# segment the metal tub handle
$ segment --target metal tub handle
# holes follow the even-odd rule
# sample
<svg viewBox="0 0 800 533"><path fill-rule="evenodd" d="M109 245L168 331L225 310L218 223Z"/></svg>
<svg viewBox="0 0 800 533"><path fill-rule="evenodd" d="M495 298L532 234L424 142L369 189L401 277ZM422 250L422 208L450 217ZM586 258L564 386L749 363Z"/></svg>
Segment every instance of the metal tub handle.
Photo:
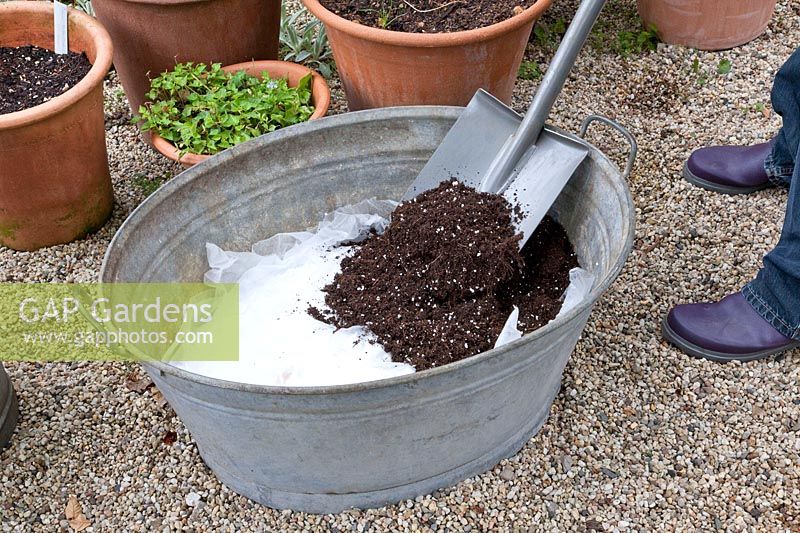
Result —
<svg viewBox="0 0 800 533"><path fill-rule="evenodd" d="M617 130L629 143L629 147L627 163L622 177L626 179L630 176L636 157L638 150L637 142L631 133L627 129L617 122L604 116L592 114L586 117L581 124L579 136L584 139L589 126L594 122L601 122Z"/></svg>

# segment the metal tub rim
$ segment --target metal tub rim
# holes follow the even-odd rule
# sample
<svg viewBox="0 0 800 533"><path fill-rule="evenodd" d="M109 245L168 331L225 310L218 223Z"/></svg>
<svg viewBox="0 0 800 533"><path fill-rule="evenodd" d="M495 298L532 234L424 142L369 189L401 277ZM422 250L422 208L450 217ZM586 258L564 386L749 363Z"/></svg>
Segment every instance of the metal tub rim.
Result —
<svg viewBox="0 0 800 533"><path fill-rule="evenodd" d="M0 397L0 451L9 444L18 421L19 415L18 399L13 385L2 363L0 363L0 391L4 392Z"/></svg>
<svg viewBox="0 0 800 533"><path fill-rule="evenodd" d="M630 227L623 250L605 276L577 306L565 315L510 343L443 366L386 379L342 385L308 387L260 385L229 381L193 373L160 361L141 361L145 365L159 373L217 388L260 394L308 396L343 394L388 388L433 378L492 359L502 357L519 346L563 328L597 301L613 282L623 268L633 244L635 231L635 210L629 209L627 222ZM225 165L228 160L260 148L259 137L222 152L195 166L184 171L165 184L133 210L117 231L109 244L101 266L100 282L108 282L109 270L120 257L125 241L130 233L136 230L140 219L168 199L172 193L189 184L206 169ZM456 120L464 108L453 106L405 106L358 111L331 116L285 128L268 134L270 143L304 135L308 132L339 128L348 124L395 119L410 119L427 120L435 116ZM566 135L586 145L592 153L622 174L614 163L600 150L580 137L556 127L547 126L546 128ZM631 196L627 183L621 179L622 194L630 200ZM531 354L534 359L539 354Z"/></svg>

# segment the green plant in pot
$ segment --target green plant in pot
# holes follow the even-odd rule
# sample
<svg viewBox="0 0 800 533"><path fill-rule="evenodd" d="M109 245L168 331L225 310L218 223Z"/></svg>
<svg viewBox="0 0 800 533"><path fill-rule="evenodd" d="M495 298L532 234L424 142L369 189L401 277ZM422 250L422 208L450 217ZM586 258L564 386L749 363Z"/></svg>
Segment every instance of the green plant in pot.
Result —
<svg viewBox="0 0 800 533"><path fill-rule="evenodd" d="M134 119L143 130L151 132L153 146L164 155L187 166L191 166L221 151L253 138L276 130L323 116L326 112L330 101L330 93L326 83L320 75L304 66L280 61L261 61L228 66L187 63L176 65L173 70L162 74L152 80L146 103L139 108L139 113Z"/></svg>
<svg viewBox="0 0 800 533"><path fill-rule="evenodd" d="M324 77L329 78L333 73L333 58L325 29L320 20L311 17L307 10L299 9L291 14L287 14L285 4L281 9L281 22L280 35L281 53L283 60L301 63L320 72Z"/></svg>

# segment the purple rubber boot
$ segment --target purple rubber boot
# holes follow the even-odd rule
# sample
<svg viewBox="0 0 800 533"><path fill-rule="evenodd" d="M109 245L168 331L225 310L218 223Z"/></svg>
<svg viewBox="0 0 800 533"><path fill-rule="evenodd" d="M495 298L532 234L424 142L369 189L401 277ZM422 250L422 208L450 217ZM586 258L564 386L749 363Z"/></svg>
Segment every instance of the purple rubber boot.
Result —
<svg viewBox="0 0 800 533"><path fill-rule="evenodd" d="M753 192L769 187L771 183L764 169L764 163L767 157L771 152L774 140L769 142L750 146L714 146L697 149L691 154L684 167L684 178L691 183L705 189L724 194L745 194Z"/></svg>
<svg viewBox="0 0 800 533"><path fill-rule="evenodd" d="M715 303L702 303L678 305L671 310L663 321L662 328L663 337L689 355L721 362L756 360L800 346L800 342L784 336L759 315L746 300L743 294L739 292L728 296Z"/></svg>

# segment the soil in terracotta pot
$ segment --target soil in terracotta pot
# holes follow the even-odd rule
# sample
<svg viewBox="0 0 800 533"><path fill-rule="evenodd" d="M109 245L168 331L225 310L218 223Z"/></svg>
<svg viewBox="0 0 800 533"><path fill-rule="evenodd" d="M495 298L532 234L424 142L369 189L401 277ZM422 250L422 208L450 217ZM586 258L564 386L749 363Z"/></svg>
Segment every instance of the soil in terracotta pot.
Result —
<svg viewBox="0 0 800 533"><path fill-rule="evenodd" d="M16 112L36 106L60 95L75 85L88 74L92 66L85 54L72 52L60 55L50 50L30 45L18 47L0 47L0 114Z"/></svg>
<svg viewBox="0 0 800 533"><path fill-rule="evenodd" d="M518 329L525 334L541 327L556 316L561 307L560 298L569 282L569 270L577 266L576 256L564 230L552 219L546 216L521 253L518 248L519 236L512 225L513 209L502 196L478 192L459 183L449 181L413 200L399 205L393 214L391 223L383 234L370 236L353 255L343 260L342 270L325 289L329 310L309 309L312 316L342 328L358 325L367 327L397 362L409 362L419 371L456 361L492 349L515 304L520 310Z"/></svg>
<svg viewBox="0 0 800 533"><path fill-rule="evenodd" d="M412 33L438 33L462 31L484 27L501 22L516 15L534 4L536 0L341 0L320 0L321 4L330 11L345 19L377 28Z"/></svg>

